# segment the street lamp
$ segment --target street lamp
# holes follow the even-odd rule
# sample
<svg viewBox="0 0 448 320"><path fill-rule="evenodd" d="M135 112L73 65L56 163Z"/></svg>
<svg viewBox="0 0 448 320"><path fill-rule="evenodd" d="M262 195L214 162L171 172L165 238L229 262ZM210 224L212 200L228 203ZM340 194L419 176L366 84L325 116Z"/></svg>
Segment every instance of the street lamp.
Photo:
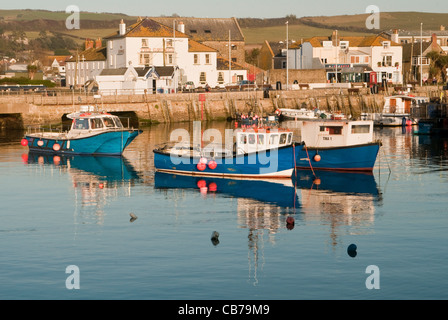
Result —
<svg viewBox="0 0 448 320"><path fill-rule="evenodd" d="M229 49L229 83L232 83L231 74L231 31L229 28L229 41L228 45Z"/></svg>
<svg viewBox="0 0 448 320"><path fill-rule="evenodd" d="M423 80L422 81L423 76L422 69L423 71L422 66L422 52L423 54L422 45L423 41L422 28L423 23L421 23L421 31L420 36L421 34L420 41L421 39L420 44L420 87L422 87L422 82Z"/></svg>
<svg viewBox="0 0 448 320"><path fill-rule="evenodd" d="M286 90L290 89L289 88L289 70L288 61L289 63L288 54L288 43L289 41L288 36L289 38L288 26L289 24L287 20L286 23Z"/></svg>

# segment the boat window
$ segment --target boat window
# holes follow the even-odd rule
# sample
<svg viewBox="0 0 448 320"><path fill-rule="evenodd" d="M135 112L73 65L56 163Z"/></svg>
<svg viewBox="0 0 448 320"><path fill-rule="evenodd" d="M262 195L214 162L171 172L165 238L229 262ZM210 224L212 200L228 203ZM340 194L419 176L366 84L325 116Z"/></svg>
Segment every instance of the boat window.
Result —
<svg viewBox="0 0 448 320"><path fill-rule="evenodd" d="M249 134L249 144L255 144L255 134Z"/></svg>
<svg viewBox="0 0 448 320"><path fill-rule="evenodd" d="M91 130L92 129L94 129L103 128L103 124L100 118L94 118L90 119Z"/></svg>
<svg viewBox="0 0 448 320"><path fill-rule="evenodd" d="M240 143L243 144L247 144L247 136L244 134L243 133L240 137Z"/></svg>
<svg viewBox="0 0 448 320"><path fill-rule="evenodd" d="M115 123L115 126L119 128L122 128L123 126L119 118L118 117L114 117L113 119Z"/></svg>
<svg viewBox="0 0 448 320"><path fill-rule="evenodd" d="M73 128L76 129L88 129L89 127L88 119L84 118L75 119L75 120Z"/></svg>
<svg viewBox="0 0 448 320"><path fill-rule="evenodd" d="M105 118L107 117L103 118L104 124L106 127L111 128L109 127L114 127L115 125L112 118Z"/></svg>
<svg viewBox="0 0 448 320"><path fill-rule="evenodd" d="M289 133L288 136L288 144L291 144L292 140L292 133Z"/></svg>
<svg viewBox="0 0 448 320"><path fill-rule="evenodd" d="M351 133L358 134L365 133L369 133L370 131L370 125L353 125L351 131Z"/></svg>
<svg viewBox="0 0 448 320"><path fill-rule="evenodd" d="M327 131L329 134L330 135L341 135L342 133L342 126L321 126L320 129L321 132Z"/></svg>
<svg viewBox="0 0 448 320"><path fill-rule="evenodd" d="M272 145L278 145L278 136L277 134L273 134L270 137L270 141L268 142Z"/></svg>
<svg viewBox="0 0 448 320"><path fill-rule="evenodd" d="M258 136L257 134L258 140L258 144L260 145L264 145L264 135L260 134Z"/></svg>
<svg viewBox="0 0 448 320"><path fill-rule="evenodd" d="M280 135L280 144L285 144L287 139L287 135L288 134L284 133Z"/></svg>

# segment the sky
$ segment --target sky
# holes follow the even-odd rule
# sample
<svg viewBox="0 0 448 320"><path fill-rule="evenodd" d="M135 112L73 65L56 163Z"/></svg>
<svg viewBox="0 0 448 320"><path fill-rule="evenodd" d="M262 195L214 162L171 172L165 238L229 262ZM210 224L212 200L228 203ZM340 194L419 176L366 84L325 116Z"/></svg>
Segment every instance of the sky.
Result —
<svg viewBox="0 0 448 320"><path fill-rule="evenodd" d="M82 11L99 12L122 13L133 16L156 16L176 14L180 16L218 18L227 18L232 17L243 18L247 17L254 18L277 18L295 14L298 18L306 16L324 16L360 14L366 13L366 8L370 5L378 6L380 12L397 11L414 11L440 13L448 13L448 0L428 0L424 1L418 0L347 0L343 1L331 0L222 0L170 0L166 1L154 0L133 1L113 0L48 0L40 1L30 0L12 1L0 0L5 3L0 4L0 9L42 9L54 11L64 11L70 5L75 5Z"/></svg>

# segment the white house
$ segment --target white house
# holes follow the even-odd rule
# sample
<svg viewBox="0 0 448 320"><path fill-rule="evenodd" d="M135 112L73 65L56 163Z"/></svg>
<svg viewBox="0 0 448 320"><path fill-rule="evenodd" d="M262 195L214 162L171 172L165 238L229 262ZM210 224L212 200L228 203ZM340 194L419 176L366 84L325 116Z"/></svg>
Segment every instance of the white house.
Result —
<svg viewBox="0 0 448 320"><path fill-rule="evenodd" d="M302 43L297 43L289 48L288 53L288 69L326 69L327 73L327 81L350 82L378 82L385 81L389 83L402 83L402 49L401 45L379 35L363 37L339 37L335 31L331 37L314 37L306 40Z"/></svg>
<svg viewBox="0 0 448 320"><path fill-rule="evenodd" d="M89 47L84 51L77 54L67 61L65 70L66 76L66 87L78 87L95 80L95 77L101 73L106 67L107 55L106 48L101 46L101 42L97 42L97 48Z"/></svg>

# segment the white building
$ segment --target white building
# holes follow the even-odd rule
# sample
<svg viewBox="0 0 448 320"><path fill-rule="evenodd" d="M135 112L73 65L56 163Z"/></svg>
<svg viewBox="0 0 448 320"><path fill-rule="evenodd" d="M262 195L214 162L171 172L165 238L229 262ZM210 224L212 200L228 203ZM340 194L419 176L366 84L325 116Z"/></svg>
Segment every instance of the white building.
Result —
<svg viewBox="0 0 448 320"><path fill-rule="evenodd" d="M399 44L379 35L375 36L361 37L339 37L335 31L331 37L314 37L291 46L288 51L288 69L326 69L327 73L327 81L336 82L369 82L373 83L385 81L389 83L402 83L402 48ZM334 78L337 74L337 80Z"/></svg>
<svg viewBox="0 0 448 320"><path fill-rule="evenodd" d="M106 48L101 46L101 41L97 39L95 48L94 46L89 44L86 50L74 55L71 59L67 60L65 69L66 77L66 87L73 87L77 88L95 80L95 77L101 73L106 67L107 55Z"/></svg>

